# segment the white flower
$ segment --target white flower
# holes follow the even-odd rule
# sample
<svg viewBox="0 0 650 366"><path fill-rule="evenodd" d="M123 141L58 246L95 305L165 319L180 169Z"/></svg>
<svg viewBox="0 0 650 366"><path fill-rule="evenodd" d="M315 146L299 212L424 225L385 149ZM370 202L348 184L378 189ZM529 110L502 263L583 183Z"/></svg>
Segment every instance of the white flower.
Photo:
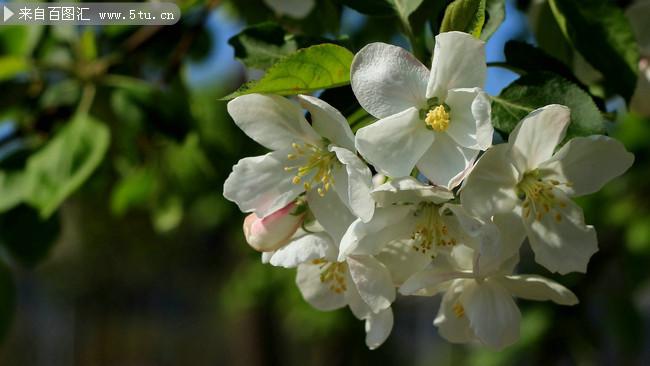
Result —
<svg viewBox="0 0 650 366"><path fill-rule="evenodd" d="M256 250L263 252L275 250L287 243L296 232L304 220L305 212L300 213L295 211L300 208L294 201L283 208L261 219L254 213L249 214L244 220L243 229L246 240L249 245Z"/></svg>
<svg viewBox="0 0 650 366"><path fill-rule="evenodd" d="M570 118L569 108L558 105L549 105L533 112L520 122L511 134L508 143L494 146L483 155L467 178L461 191L461 203L471 214L486 218L500 212L514 212L520 216L535 255L536 261L552 271L564 274L572 271L585 272L589 259L597 250L597 241L594 227L585 225L582 209L569 198L595 192L610 180L620 175L630 167L634 158L619 141L603 136L578 137L570 140L554 154L555 147L563 140Z"/></svg>
<svg viewBox="0 0 650 366"><path fill-rule="evenodd" d="M454 197L451 192L445 189L424 184L411 177L402 177L390 181L372 190L373 197L379 205L372 219L366 223L358 219L351 224L342 239L338 259L343 260L350 255L378 255L398 278L402 278L426 266L439 251L447 250L455 245L471 241L472 243L482 241L474 232L468 232L467 227L476 225L460 206L446 203Z"/></svg>
<svg viewBox="0 0 650 366"><path fill-rule="evenodd" d="M290 17L298 19L305 18L313 9L315 5L315 0L264 0L265 3L276 13L280 15L286 15Z"/></svg>
<svg viewBox="0 0 650 366"><path fill-rule="evenodd" d="M444 293L438 314L433 323L438 327L441 335L450 342L461 343L477 341L491 348L501 349L518 341L521 314L512 297L541 301L550 300L562 305L573 305L579 302L572 292L559 284L545 278L534 275L511 275L512 271L518 260L517 254L505 260L503 258L497 262L485 263L477 251L462 245L453 248L451 253L438 256L428 268L412 276L400 288L400 293L407 295L411 294L432 296L438 293ZM503 245L516 247L519 243L513 242Z"/></svg>
<svg viewBox="0 0 650 366"><path fill-rule="evenodd" d="M308 205L320 223L331 221L332 235L339 240L347 227L343 222L347 221L351 212L367 222L373 216L374 203L369 195L372 183L370 170L355 153L354 138L345 118L335 109L320 99L304 95L298 96L300 103L311 113L312 125L308 123L300 107L286 98L271 95L251 94L238 97L228 103L228 111L235 122L249 137L272 151L266 155L246 158L239 161L224 184L224 197L236 203L243 212L256 212L258 217L264 217L288 204L305 191Z"/></svg>
<svg viewBox="0 0 650 366"><path fill-rule="evenodd" d="M351 67L351 86L362 107L380 120L357 131L356 147L363 156L380 171L392 177L409 176L414 166L433 183L450 189L461 182L464 172L470 169L479 151L488 148L492 141L493 130L490 120L490 101L482 89L486 74L484 43L465 33L459 32L448 32L437 35L431 72L415 58L402 48L382 43L369 44L356 54Z"/></svg>
<svg viewBox="0 0 650 366"><path fill-rule="evenodd" d="M349 306L356 318L366 321L366 343L370 349L374 349L383 343L392 330L393 320L391 305L395 298L395 288L389 272L385 266L372 256L350 256L344 261L337 261L338 250L334 240L326 231L308 232L301 231L286 245L273 252L266 252L263 260L273 265L288 268L297 267L296 282L305 300L318 310L327 311Z"/></svg>

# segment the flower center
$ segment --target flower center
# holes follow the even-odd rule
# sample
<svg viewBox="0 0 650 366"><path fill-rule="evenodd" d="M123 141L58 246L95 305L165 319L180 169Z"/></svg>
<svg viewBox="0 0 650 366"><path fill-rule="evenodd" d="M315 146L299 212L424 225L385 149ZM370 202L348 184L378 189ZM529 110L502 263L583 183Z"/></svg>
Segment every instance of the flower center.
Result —
<svg viewBox="0 0 650 366"><path fill-rule="evenodd" d="M435 131L439 132L443 132L447 130L449 126L450 120L449 107L442 104L431 108L426 115L425 119L425 123L427 127Z"/></svg>
<svg viewBox="0 0 650 366"><path fill-rule="evenodd" d="M296 171L295 175L292 179L293 184L299 184L302 182L306 191L312 189L317 189L318 195L323 196L329 190L334 182L332 174L334 163L337 162L336 155L324 148L308 143L301 144L293 143L292 147L295 152L288 154L287 158L290 160L300 161L305 164L299 165L284 167L285 171Z"/></svg>
<svg viewBox="0 0 650 366"><path fill-rule="evenodd" d="M321 283L326 284L330 290L338 294L343 293L347 288L345 278L345 272L347 268L346 264L342 262L329 262L323 259L316 259L311 261L312 263L319 266L321 270L320 279Z"/></svg>
<svg viewBox="0 0 650 366"><path fill-rule="evenodd" d="M456 318L462 318L465 314L465 308L458 302L453 305L452 308L453 312L454 310L454 315L456 315Z"/></svg>
<svg viewBox="0 0 650 366"><path fill-rule="evenodd" d="M562 185L571 186L570 182L563 183L556 180L542 180L538 170L534 170L524 174L523 178L517 186L520 199L523 199L523 214L524 218L528 218L532 213L537 221L541 221L546 214L552 214L555 220L559 223L562 219L562 214L560 210L566 207L567 203L556 196L554 192L555 187Z"/></svg>
<svg viewBox="0 0 650 366"><path fill-rule="evenodd" d="M439 206L429 202L422 202L413 214L417 220L416 228L412 235L413 244L412 245L414 250L425 254L433 250L434 246L452 246L457 244L457 240L451 237L447 226L440 216L439 210ZM434 257L433 253L431 256Z"/></svg>

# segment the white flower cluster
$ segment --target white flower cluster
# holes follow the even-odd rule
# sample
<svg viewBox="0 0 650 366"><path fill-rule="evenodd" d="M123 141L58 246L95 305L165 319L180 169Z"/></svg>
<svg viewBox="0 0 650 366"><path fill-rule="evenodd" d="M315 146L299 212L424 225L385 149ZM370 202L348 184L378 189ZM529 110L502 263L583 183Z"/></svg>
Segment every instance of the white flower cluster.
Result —
<svg viewBox="0 0 650 366"><path fill-rule="evenodd" d="M563 286L541 276L514 274L519 250L526 236L538 263L555 273L585 272L590 258L598 249L595 228L585 224L582 210L570 198L594 192L630 167L634 157L616 140L603 136L577 137L560 146L571 118L569 108L554 104L535 110L520 122L505 143L492 146L493 131L489 98L482 89L486 74L484 43L462 32L450 32L437 35L431 71L404 49L383 43L369 44L355 56L351 71L351 86L361 106L379 120L353 134L344 116L325 102L312 96L298 95L299 105L282 96L254 94L237 97L228 104L228 110L237 125L250 137L272 152L240 160L224 185L224 196L250 214L244 221L244 231L249 245L262 252L262 260L271 265L297 269L296 282L304 298L319 310L333 310L347 305L358 319L365 320L366 344L372 349L384 343L394 325L391 307L397 294L425 296L444 294L434 323L442 336L452 342L477 342L498 349L514 343L519 337L520 312L512 297L571 305L578 303L576 296ZM366 161L379 173L373 178ZM307 121L303 107L311 114L311 124Z"/></svg>

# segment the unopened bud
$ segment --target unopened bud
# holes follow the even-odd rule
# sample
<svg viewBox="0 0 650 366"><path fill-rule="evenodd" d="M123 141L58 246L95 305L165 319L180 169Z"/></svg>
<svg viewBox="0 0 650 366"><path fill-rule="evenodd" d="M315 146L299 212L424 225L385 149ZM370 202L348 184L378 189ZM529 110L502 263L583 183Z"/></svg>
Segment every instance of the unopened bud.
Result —
<svg viewBox="0 0 650 366"><path fill-rule="evenodd" d="M260 252L266 252L275 250L286 244L301 225L304 219L304 213L298 214L294 214L297 208L297 206L294 201L288 205L263 218L259 218L255 213L249 215L244 219L243 229L246 240L251 247Z"/></svg>

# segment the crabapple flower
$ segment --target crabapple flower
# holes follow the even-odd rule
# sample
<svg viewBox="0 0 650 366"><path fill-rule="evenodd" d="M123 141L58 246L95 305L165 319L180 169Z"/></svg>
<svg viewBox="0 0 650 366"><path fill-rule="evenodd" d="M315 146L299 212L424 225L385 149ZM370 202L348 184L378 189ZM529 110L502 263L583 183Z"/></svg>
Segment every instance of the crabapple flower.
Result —
<svg viewBox="0 0 650 366"><path fill-rule="evenodd" d="M323 227L321 231L307 232L301 231L286 245L273 252L266 252L263 260L273 265L288 268L297 268L296 282L305 300L318 310L327 311L341 308L347 305L358 319L366 321L366 343L370 349L374 349L383 343L392 330L393 320L391 305L395 298L395 288L388 269L372 256L350 256L344 261L337 261L338 249L334 239ZM314 226L318 231L318 222Z"/></svg>
<svg viewBox="0 0 650 366"><path fill-rule="evenodd" d="M409 176L414 166L434 184L450 189L459 184L465 174L471 167L479 151L487 149L492 143L493 128L490 119L491 108L487 94L482 91L486 74L484 43L468 34L460 32L448 32L437 35L431 72L412 55L402 48L382 43L369 44L356 54L351 67L351 86L362 107L379 120L356 133L356 149L379 171L393 177Z"/></svg>
<svg viewBox="0 0 650 366"><path fill-rule="evenodd" d="M630 167L634 158L618 140L603 136L575 137L554 153L555 149L563 139L570 120L570 111L566 106L550 105L532 112L518 124L511 134L508 143L495 146L485 152L465 181L461 193L461 203L472 215L487 218L498 213L513 212L520 217L518 225L523 224L537 262L551 271L563 274L574 271L585 272L590 258L597 250L597 240L594 228L585 224L582 209L569 198L596 192L610 180L620 175Z"/></svg>
<svg viewBox="0 0 650 366"><path fill-rule="evenodd" d="M274 151L262 156L244 158L237 163L224 185L224 197L236 203L243 212L253 212L262 218L286 206L304 192L309 206L319 222L333 221L334 237L338 240L347 227L340 223L348 219L349 211L366 222L373 216L374 204L370 196L371 176L369 168L357 157L354 145L354 137L344 117L335 109L320 99L304 95L297 96L301 105L310 112L313 125L308 123L301 108L286 98L272 95L251 94L238 97L228 103L228 110L235 123L251 138L265 147Z"/></svg>
<svg viewBox="0 0 650 366"><path fill-rule="evenodd" d="M402 244L396 244L392 246L410 245L412 255L423 258L419 262L424 265L440 251L469 239L461 228L457 217L446 202L453 199L453 194L448 190L434 186L424 184L411 177L403 177L392 180L373 189L372 195L378 205L373 219L366 223L360 220L355 220L348 229L342 239L339 254L339 260L344 260L346 256L353 254L375 255L381 252L387 244L397 240Z"/></svg>
<svg viewBox="0 0 650 366"><path fill-rule="evenodd" d="M431 296L440 293L444 293L438 313L433 324L438 327L440 335L452 343L466 343L475 341L495 349L501 349L516 342L519 337L521 314L512 297L541 301L550 300L561 305L573 305L578 303L576 296L569 290L557 283L537 275L512 275L512 271L518 260L518 254L487 265L482 261L483 257L475 250L461 244L453 248L451 252L436 257L429 267L408 279L400 288L400 293L407 295L413 294ZM515 242L507 245L519 245Z"/></svg>
<svg viewBox="0 0 650 366"><path fill-rule="evenodd" d="M303 222L306 211L300 212L299 206L295 202L291 202L286 206L263 218L260 218L254 213L249 214L244 220L243 229L246 240L249 245L256 250L262 252L266 252L275 250L287 243L296 232Z"/></svg>

